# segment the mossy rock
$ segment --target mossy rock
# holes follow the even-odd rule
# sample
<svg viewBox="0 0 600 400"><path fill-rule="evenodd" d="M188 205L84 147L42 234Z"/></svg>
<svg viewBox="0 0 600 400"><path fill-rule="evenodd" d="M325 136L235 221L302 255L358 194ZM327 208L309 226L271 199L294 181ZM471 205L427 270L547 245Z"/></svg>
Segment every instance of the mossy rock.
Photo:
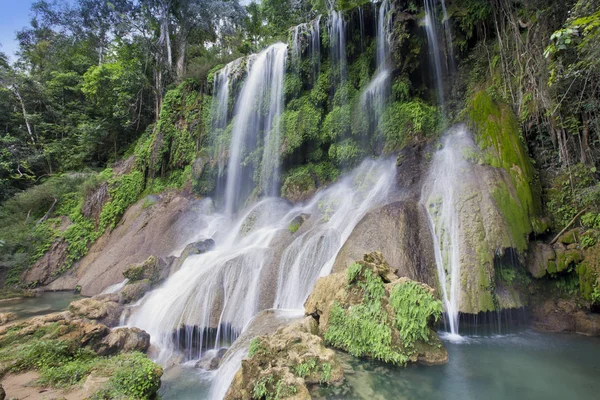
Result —
<svg viewBox="0 0 600 400"><path fill-rule="evenodd" d="M439 364L447 361L447 353L433 328L436 320L441 316L442 308L441 302L435 298L434 289L406 278L399 278L394 275L380 253L376 252L365 255L363 261L355 263L345 271L319 279L305 305L305 313L319 316L319 331L327 345L346 351L355 356L370 358L397 365L405 365L410 362L422 361L427 364Z"/></svg>
<svg viewBox="0 0 600 400"><path fill-rule="evenodd" d="M504 189L500 188L495 196L513 232L513 237L526 236L534 230L538 233L542 233L548 226L541 218L541 189L532 164L520 135L518 120L510 108L505 104L494 101L491 96L484 91L480 91L474 95L470 103L469 110L470 121L478 147L483 151L483 161L492 167L505 169L510 176L516 192L516 198L509 197Z"/></svg>
<svg viewBox="0 0 600 400"><path fill-rule="evenodd" d="M574 266L583 260L583 255L581 251L576 249L572 249L562 250L556 250L556 272L562 272L566 270L570 267Z"/></svg>
<svg viewBox="0 0 600 400"><path fill-rule="evenodd" d="M151 256L142 263L132 265L127 267L123 273L123 276L131 283L142 280L147 280L153 283L157 282L160 276L161 270L161 264L165 264L155 256Z"/></svg>

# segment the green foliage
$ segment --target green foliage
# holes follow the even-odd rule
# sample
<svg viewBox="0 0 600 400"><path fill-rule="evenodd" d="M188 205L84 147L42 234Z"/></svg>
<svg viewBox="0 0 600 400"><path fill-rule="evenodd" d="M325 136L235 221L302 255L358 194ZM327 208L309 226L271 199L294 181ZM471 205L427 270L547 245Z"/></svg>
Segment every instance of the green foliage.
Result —
<svg viewBox="0 0 600 400"><path fill-rule="evenodd" d="M439 111L436 107L428 105L419 99L415 99L409 102L393 102L387 107L382 116L381 127L385 140L385 151L390 152L396 151L406 145L408 141L436 137L439 132L441 120L441 115Z"/></svg>
<svg viewBox="0 0 600 400"><path fill-rule="evenodd" d="M284 177L281 191L282 197L295 197L305 193L311 192L317 188L335 180L339 174L339 170L330 163L326 162L315 164L312 163L300 166L288 172Z"/></svg>
<svg viewBox="0 0 600 400"><path fill-rule="evenodd" d="M291 222L289 226L289 232L293 234L296 233L301 226L302 224L298 222Z"/></svg>
<svg viewBox="0 0 600 400"><path fill-rule="evenodd" d="M110 372L110 378L105 387L92 397L92 399L114 399L127 398L144 400L154 398L161 384L160 379L162 375L162 368L148 359L146 355L138 352L125 353L109 359L110 365L105 366Z"/></svg>
<svg viewBox="0 0 600 400"><path fill-rule="evenodd" d="M391 292L390 297L390 305L396 314L396 325L400 332L403 345L407 348L412 348L417 341L429 342L430 332L430 322L437 321L443 312L442 303L438 300L420 284L412 281L408 281L396 285Z"/></svg>
<svg viewBox="0 0 600 400"><path fill-rule="evenodd" d="M255 355L264 353L265 349L262 347L260 337L256 337L251 341L248 352L248 357L251 358Z"/></svg>
<svg viewBox="0 0 600 400"><path fill-rule="evenodd" d="M110 228L114 228L128 207L136 201L144 189L144 175L137 171L109 180L110 190L110 201L105 204L100 215L100 225L101 229Z"/></svg>
<svg viewBox="0 0 600 400"><path fill-rule="evenodd" d="M600 186L595 179L593 171L588 167L582 164L578 164L573 166L567 171L559 175L553 180L552 185L548 188L546 193L548 210L553 217L556 227L560 229L568 224L581 210L586 209L590 211L581 217L582 225L589 227L594 227L597 222L596 218L600 201Z"/></svg>
<svg viewBox="0 0 600 400"><path fill-rule="evenodd" d="M287 386L282 380L278 379L271 374L262 377L254 383L252 393L252 399L259 400L277 400L288 397L296 393L297 390L295 386Z"/></svg>
<svg viewBox="0 0 600 400"><path fill-rule="evenodd" d="M382 280L371 271L359 264L354 264L348 271L348 278L349 290L358 294L362 294L363 298L360 304L346 308L337 302L331 308L328 328L324 335L325 342L329 345L343 350L357 357L369 356L375 359L403 366L409 358L396 348L392 347L392 333L387 314L384 309L382 302L385 295L385 288Z"/></svg>

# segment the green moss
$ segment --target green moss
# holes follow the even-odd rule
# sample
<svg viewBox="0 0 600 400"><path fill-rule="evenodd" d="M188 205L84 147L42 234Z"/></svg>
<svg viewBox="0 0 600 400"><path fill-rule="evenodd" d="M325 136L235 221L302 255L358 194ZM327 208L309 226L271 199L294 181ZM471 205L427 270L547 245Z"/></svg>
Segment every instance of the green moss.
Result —
<svg viewBox="0 0 600 400"><path fill-rule="evenodd" d="M493 189L491 194L496 204L500 210L511 236L512 242L510 245L519 251L526 251L528 243L527 238L532 229L530 221L526 214L524 215L525 210L523 210L522 206L517 196L512 193L509 188L503 184Z"/></svg>
<svg viewBox="0 0 600 400"><path fill-rule="evenodd" d="M323 163L315 164L312 163L300 166L286 173L283 183L281 191L282 196L288 198L293 198L302 197L303 194L309 193L324 185L337 179L340 171L330 163L324 162Z"/></svg>
<svg viewBox="0 0 600 400"><path fill-rule="evenodd" d="M502 212L510 214L505 216L509 221L511 232L516 233L529 234L534 228L543 229L544 225L538 222L541 212L541 192L535 174L533 166L520 137L519 124L517 118L507 105L495 102L489 94L483 90L475 94L471 102L469 115L471 127L473 128L476 143L483 152L483 159L488 165L498 168L503 168L510 176L516 192L517 205L514 200L509 200L506 192L503 188L497 195L500 201L499 205ZM520 244L521 239L517 237L512 237Z"/></svg>

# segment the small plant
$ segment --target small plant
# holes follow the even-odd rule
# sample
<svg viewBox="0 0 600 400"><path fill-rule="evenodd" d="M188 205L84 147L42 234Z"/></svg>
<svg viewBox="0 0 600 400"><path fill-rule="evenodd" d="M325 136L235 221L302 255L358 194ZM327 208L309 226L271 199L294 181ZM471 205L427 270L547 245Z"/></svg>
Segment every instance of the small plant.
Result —
<svg viewBox="0 0 600 400"><path fill-rule="evenodd" d="M301 225L299 222L292 222L291 224L290 222L289 229L290 233L294 234L295 233L297 232Z"/></svg>
<svg viewBox="0 0 600 400"><path fill-rule="evenodd" d="M260 337L256 337L251 341L248 352L248 357L250 358L254 357L254 355L264 352L264 350L262 346L261 347L261 342Z"/></svg>

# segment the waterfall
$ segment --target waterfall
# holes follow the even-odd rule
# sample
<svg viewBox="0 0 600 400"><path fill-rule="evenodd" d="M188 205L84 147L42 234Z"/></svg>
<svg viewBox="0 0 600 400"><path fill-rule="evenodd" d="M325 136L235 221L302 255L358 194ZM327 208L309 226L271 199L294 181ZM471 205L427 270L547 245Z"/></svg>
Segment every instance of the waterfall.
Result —
<svg viewBox="0 0 600 400"><path fill-rule="evenodd" d="M460 125L449 130L443 140L443 148L435 154L422 192L421 201L425 206L428 212L431 230L434 241L435 258L442 297L448 317L446 329L450 331L453 338L459 338L459 315L461 283L461 275L460 223L458 211L460 196L460 187L459 182L464 182L471 178L469 172L471 167L464 157L467 152L474 151L475 146L465 125Z"/></svg>
<svg viewBox="0 0 600 400"><path fill-rule="evenodd" d="M151 335L152 344L158 351L157 360L164 364L181 356L186 360L198 360L207 350L229 347L243 331L254 315L274 304L276 308L302 308L317 278L330 272L337 253L361 218L371 209L388 203L395 190L395 164L393 160L366 160L357 169L334 185L319 192L309 203L293 207L281 199L269 198L260 201L235 220L227 215L208 212L197 225L203 227L195 238L212 237L216 243L215 249L207 253L190 256L178 271L161 286L147 295L138 307L133 309L127 325L142 328ZM309 217L294 239L289 231L290 222L302 214Z"/></svg>
<svg viewBox="0 0 600 400"><path fill-rule="evenodd" d="M266 171L268 175L260 177L259 187L267 195L272 194L278 186L279 174L279 124L273 124L275 118L280 114L283 107L283 80L287 50L287 44L277 43L258 54L249 57L247 69L248 73L236 103L229 153L225 194L225 212L231 216L254 190L254 178L255 168L252 157L254 152L259 148L261 139L264 139L264 145L262 165L267 165L268 169L263 168L262 173ZM259 137L260 131L264 131L264 137ZM266 104L268 109L264 110Z"/></svg>
<svg viewBox="0 0 600 400"><path fill-rule="evenodd" d="M363 112L367 112L371 127L371 131L375 132L377 129L389 97L390 90L390 38L392 26L391 12L392 8L388 0L384 0L380 5L376 20L377 34L376 66L377 68L375 75L363 91L360 99Z"/></svg>
<svg viewBox="0 0 600 400"><path fill-rule="evenodd" d="M213 87L213 105L212 116L213 148L216 149L216 157L218 161L218 172L219 176L223 176L225 167L225 157L226 147L223 141L222 132L226 129L228 122L230 88L232 81L231 76L233 72L240 64L240 59L231 62L219 71L215 72Z"/></svg>
<svg viewBox="0 0 600 400"><path fill-rule="evenodd" d="M334 71L334 86L336 90L344 86L347 76L346 39L346 23L345 23L342 11L337 11L332 8L329 14L329 18L327 24L329 40L329 53L332 66L332 71ZM346 96L342 96L344 103Z"/></svg>
<svg viewBox="0 0 600 400"><path fill-rule="evenodd" d="M425 27L427 35L429 52L430 58L433 65L434 79L439 103L442 108L442 112L445 113L445 103L444 78L446 74L453 72L454 68L454 58L452 40L452 36L446 6L444 0L439 0L443 13L441 23L438 14L436 4L438 0L425 0ZM444 32L440 34L440 24Z"/></svg>
<svg viewBox="0 0 600 400"><path fill-rule="evenodd" d="M312 67L312 82L314 83L320 71L320 25L321 15L318 15L315 19L310 22L297 25L291 29L291 42L290 44L292 60L291 64L295 72L300 72L300 65L304 51L303 46L304 42L308 48L308 54L310 54Z"/></svg>
<svg viewBox="0 0 600 400"><path fill-rule="evenodd" d="M312 214L321 211L321 223L302 234L284 251L278 268L279 273L274 308L287 309L295 309L302 308L318 277L329 275L338 252L350 235L356 225L368 211L387 202L392 192L395 179L395 169L390 161L378 161L366 160L350 174L338 183L315 197L311 202L301 209L296 211L300 214Z"/></svg>

